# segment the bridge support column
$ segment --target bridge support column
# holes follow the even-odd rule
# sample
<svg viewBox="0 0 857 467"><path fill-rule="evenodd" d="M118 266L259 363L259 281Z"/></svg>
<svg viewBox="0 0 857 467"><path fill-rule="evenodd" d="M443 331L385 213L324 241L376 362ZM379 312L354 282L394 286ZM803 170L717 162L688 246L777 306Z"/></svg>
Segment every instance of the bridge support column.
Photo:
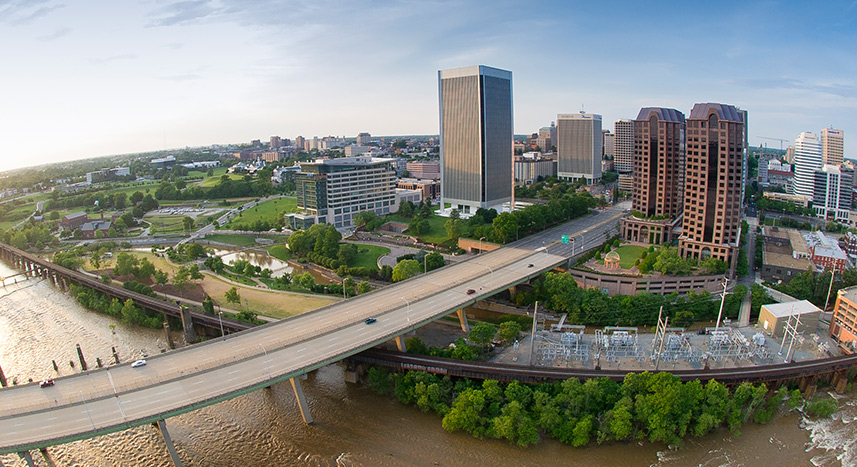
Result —
<svg viewBox="0 0 857 467"><path fill-rule="evenodd" d="M516 286L512 286L508 288L508 291L510 295L511 296L515 297L514 296L516 292Z"/></svg>
<svg viewBox="0 0 857 467"><path fill-rule="evenodd" d="M163 327L169 350L170 349L175 349L175 345L172 336L170 328L170 326L167 320L166 319L163 323Z"/></svg>
<svg viewBox="0 0 857 467"><path fill-rule="evenodd" d="M189 344L196 341L196 335L194 330L192 318L190 313L188 309L182 305L179 305L183 328L185 330L186 340Z"/></svg>
<svg viewBox="0 0 857 467"><path fill-rule="evenodd" d="M169 434L167 428L165 420L157 420L156 425L160 432L164 440L173 463L177 467L182 467L182 463L179 457Z"/></svg>
<svg viewBox="0 0 857 467"><path fill-rule="evenodd" d="M459 319L462 331L469 334L470 330L469 325L466 314L463 308L458 310L457 309L456 313Z"/></svg>
<svg viewBox="0 0 857 467"><path fill-rule="evenodd" d="M21 457L21 459L25 460L28 466L31 467L35 467L35 466L31 453L28 451L20 451L22 452L18 452L19 457Z"/></svg>
<svg viewBox="0 0 857 467"><path fill-rule="evenodd" d="M832 384L836 392L840 394L844 393L848 382L847 375L845 371L840 371L836 373L835 372Z"/></svg>
<svg viewBox="0 0 857 467"><path fill-rule="evenodd" d="M298 404L299 409L303 420L305 424L309 425L313 423L313 419L312 417L299 379L295 378L292 378L289 380L295 394Z"/></svg>
<svg viewBox="0 0 857 467"><path fill-rule="evenodd" d="M42 448L41 447L40 452L45 461L49 467L56 467L56 465L52 458L49 454L47 448Z"/></svg>
<svg viewBox="0 0 857 467"><path fill-rule="evenodd" d="M403 336L398 336L394 338L395 342L399 351L402 352L407 352L406 347Z"/></svg>

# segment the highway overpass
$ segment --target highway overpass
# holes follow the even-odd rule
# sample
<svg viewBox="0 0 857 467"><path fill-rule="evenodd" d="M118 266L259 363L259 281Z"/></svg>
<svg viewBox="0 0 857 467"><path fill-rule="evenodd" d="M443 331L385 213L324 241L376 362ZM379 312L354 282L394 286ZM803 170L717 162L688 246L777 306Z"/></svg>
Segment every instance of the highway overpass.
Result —
<svg viewBox="0 0 857 467"><path fill-rule="evenodd" d="M36 384L0 389L0 421L4 428L0 436L0 453L24 452L155 422L184 413L287 380L292 382L306 422L312 421L303 399L299 376L400 336L424 324L459 310L499 291L527 281L567 261L572 246L557 243L560 235L570 235L577 238L576 250L603 242L606 231L615 232L626 207L622 205L571 222L491 252L312 312L150 358L146 367L132 368L127 364L56 379L55 387L41 388ZM376 317L376 322L367 325L363 320Z"/></svg>

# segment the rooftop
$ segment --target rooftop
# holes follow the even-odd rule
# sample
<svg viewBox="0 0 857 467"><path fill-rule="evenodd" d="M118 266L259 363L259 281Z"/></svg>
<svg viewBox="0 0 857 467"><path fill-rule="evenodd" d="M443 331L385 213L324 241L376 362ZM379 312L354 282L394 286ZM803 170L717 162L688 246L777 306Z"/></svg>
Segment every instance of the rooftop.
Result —
<svg viewBox="0 0 857 467"><path fill-rule="evenodd" d="M766 309L774 316L778 318L787 317L792 314L799 315L809 313L821 312L821 309L810 302L806 300L797 301L762 305L762 308Z"/></svg>
<svg viewBox="0 0 857 467"><path fill-rule="evenodd" d="M636 119L637 120L650 120L652 112L656 114L659 120L672 122L683 123L685 122L685 117L683 113L677 110L669 108L647 107L641 109Z"/></svg>
<svg viewBox="0 0 857 467"><path fill-rule="evenodd" d="M743 123L743 113L735 107L731 105L715 103L696 103L692 109L690 114L689 119L700 120L708 120L711 110L717 113L720 120L730 121L734 122Z"/></svg>
<svg viewBox="0 0 857 467"><path fill-rule="evenodd" d="M808 259L802 258L795 258L790 254L777 253L766 249L764 252L763 263L766 265L781 267L796 270L807 270L811 268L812 264Z"/></svg>

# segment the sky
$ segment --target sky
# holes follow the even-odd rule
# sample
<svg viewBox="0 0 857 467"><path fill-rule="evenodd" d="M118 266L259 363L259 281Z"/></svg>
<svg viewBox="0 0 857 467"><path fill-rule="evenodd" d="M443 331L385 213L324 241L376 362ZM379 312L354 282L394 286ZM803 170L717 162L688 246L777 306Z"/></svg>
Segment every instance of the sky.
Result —
<svg viewBox="0 0 857 467"><path fill-rule="evenodd" d="M641 107L668 106L688 114L695 102L721 102L749 111L750 144L780 148L779 138L793 141L803 130L818 133L827 126L845 130L845 157L857 157L857 1L794 2L784 1L569 1L201 0L92 1L0 0L0 170L98 156L242 142L258 139L327 136L438 134L437 70L482 64L513 71L515 134L529 134L557 119L556 114L583 111L602 115L605 130L620 118L635 118Z"/></svg>

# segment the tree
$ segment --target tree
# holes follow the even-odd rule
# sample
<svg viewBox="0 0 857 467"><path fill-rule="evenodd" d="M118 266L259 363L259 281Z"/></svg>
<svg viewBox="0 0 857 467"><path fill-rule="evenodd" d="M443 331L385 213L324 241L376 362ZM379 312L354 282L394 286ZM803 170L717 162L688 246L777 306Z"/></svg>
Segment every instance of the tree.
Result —
<svg viewBox="0 0 857 467"><path fill-rule="evenodd" d="M150 262L147 258L143 258L139 261L139 265L134 269L133 273L135 277L139 280L145 280L150 278L155 272L155 268L154 264Z"/></svg>
<svg viewBox="0 0 857 467"><path fill-rule="evenodd" d="M419 262L415 260L406 260L408 259L400 261L393 269L392 276L392 281L396 282L410 278L419 274L421 268Z"/></svg>
<svg viewBox="0 0 857 467"><path fill-rule="evenodd" d="M445 260L441 254L437 252L432 252L425 256L422 260L426 263L424 270L431 271L439 268L445 266Z"/></svg>
<svg viewBox="0 0 857 467"><path fill-rule="evenodd" d="M372 288L369 282L365 281L362 281L357 284L357 290L358 294L362 294L370 292Z"/></svg>
<svg viewBox="0 0 857 467"><path fill-rule="evenodd" d="M168 275L167 273L159 269L153 272L153 281L163 287L168 281Z"/></svg>
<svg viewBox="0 0 857 467"><path fill-rule="evenodd" d="M130 195L129 200L131 203L135 205L140 202L144 199L144 194L140 191L136 191Z"/></svg>
<svg viewBox="0 0 857 467"><path fill-rule="evenodd" d="M113 193L113 200L112 198L113 205L115 209L120 210L125 209L126 203L127 194L123 192Z"/></svg>
<svg viewBox="0 0 857 467"><path fill-rule="evenodd" d="M399 208L397 212L398 215L404 218L411 218L414 214L414 204L410 201L404 201L400 203Z"/></svg>
<svg viewBox="0 0 857 467"><path fill-rule="evenodd" d="M344 243L339 245L338 254L337 252L336 258L342 263L346 265L351 264L353 260L357 257L358 253L358 247L354 244L348 243Z"/></svg>
<svg viewBox="0 0 857 467"><path fill-rule="evenodd" d="M511 213L505 212L495 217L492 223L492 225L499 239L504 243L505 243L515 235L517 234L518 228L518 224L517 217Z"/></svg>
<svg viewBox="0 0 857 467"><path fill-rule="evenodd" d="M116 263L113 269L114 276L123 276L133 274L136 269L139 265L139 261L137 257L125 252L120 252L116 257Z"/></svg>
<svg viewBox="0 0 857 467"><path fill-rule="evenodd" d="M241 298L237 288L233 286L225 292L224 296L228 303L240 304Z"/></svg>
<svg viewBox="0 0 857 467"><path fill-rule="evenodd" d="M190 281L189 272L188 268L182 266L178 268L176 272L173 276L171 280L173 287L180 292L180 296L184 289L189 285Z"/></svg>
<svg viewBox="0 0 857 467"><path fill-rule="evenodd" d="M184 231L188 232L193 229L194 223L194 219L188 216L183 216L182 221Z"/></svg>
<svg viewBox="0 0 857 467"><path fill-rule="evenodd" d="M460 219L454 218L449 218L444 224L447 236L450 240L457 241L462 234L463 228L463 223Z"/></svg>
<svg viewBox="0 0 857 467"><path fill-rule="evenodd" d="M100 255L96 252L94 252L90 258L90 263L95 270L100 269L101 262L100 261Z"/></svg>
<svg viewBox="0 0 857 467"><path fill-rule="evenodd" d="M685 310L683 311L678 311L675 316L673 322L676 326L685 328L690 326L694 322L695 318L694 314L690 311Z"/></svg>
<svg viewBox="0 0 857 467"><path fill-rule="evenodd" d="M499 329L497 334L500 339L508 343L512 342L517 339L521 331L521 326L517 322L511 321L507 321L500 324Z"/></svg>
<svg viewBox="0 0 857 467"><path fill-rule="evenodd" d="M717 258L712 257L700 262L700 268L708 274L722 274L726 271L727 267L726 262L722 260Z"/></svg>
<svg viewBox="0 0 857 467"><path fill-rule="evenodd" d="M369 223L377 219L378 219L378 215L373 211L368 210L356 213L353 218L353 222L355 226L359 227L364 226Z"/></svg>
<svg viewBox="0 0 857 467"><path fill-rule="evenodd" d="M497 332L497 327L492 324L484 322L480 322L472 328L468 336L469 340L480 345L484 348L491 344Z"/></svg>

